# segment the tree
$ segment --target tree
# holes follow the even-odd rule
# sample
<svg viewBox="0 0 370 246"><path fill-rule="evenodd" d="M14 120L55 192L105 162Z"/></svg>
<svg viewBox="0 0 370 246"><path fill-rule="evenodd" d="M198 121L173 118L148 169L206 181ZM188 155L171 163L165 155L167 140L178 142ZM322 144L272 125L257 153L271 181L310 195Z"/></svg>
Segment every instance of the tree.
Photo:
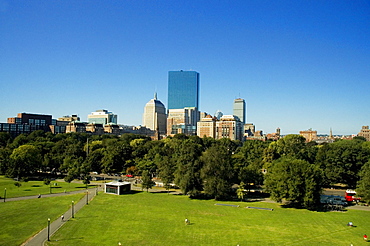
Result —
<svg viewBox="0 0 370 246"><path fill-rule="evenodd" d="M320 148L317 154L316 160L316 164L324 171L325 175L325 184L327 185L339 183L345 184L350 187L354 188L359 178L358 174L362 166L368 161L369 155L369 149L365 147L361 141L355 140L341 140L330 144L324 145Z"/></svg>
<svg viewBox="0 0 370 246"><path fill-rule="evenodd" d="M174 174L176 167L173 163L170 157L157 155L156 162L158 162L159 171L159 175L163 183L164 188L168 191L171 187L171 183L173 182L174 178Z"/></svg>
<svg viewBox="0 0 370 246"><path fill-rule="evenodd" d="M215 145L206 150L202 155L201 159L204 165L201 171L201 174L204 181L204 192L209 195L214 197L217 200L224 199L228 197L230 193L232 184L232 179L234 174L233 169L231 158L231 153L227 145Z"/></svg>
<svg viewBox="0 0 370 246"><path fill-rule="evenodd" d="M242 147L238 148L237 152L233 156L234 166L238 179L237 183L241 182L246 183L263 184L263 179L262 168L264 163L263 158L264 151L268 147L268 143L256 140L249 140L245 141Z"/></svg>
<svg viewBox="0 0 370 246"><path fill-rule="evenodd" d="M22 186L21 182L16 181L15 183L14 181L14 184L17 188L18 186L18 190L20 186Z"/></svg>
<svg viewBox="0 0 370 246"><path fill-rule="evenodd" d="M236 192L237 192L237 195L240 200L243 201L245 194L245 190L244 185L246 185L242 182L241 182Z"/></svg>
<svg viewBox="0 0 370 246"><path fill-rule="evenodd" d="M10 156L12 152L13 151L9 148L0 148L0 174L6 174L8 169L10 165L9 162Z"/></svg>
<svg viewBox="0 0 370 246"><path fill-rule="evenodd" d="M370 161L366 162L361 169L360 174L359 173L360 178L358 182L357 183L357 189L356 189L358 194L362 199L364 201L369 204L370 202Z"/></svg>
<svg viewBox="0 0 370 246"><path fill-rule="evenodd" d="M316 207L318 204L320 199L322 174L320 169L313 164L311 164L306 161L289 157L285 157L274 161L265 178L265 190L270 194L270 198L280 203L284 199L299 207L303 207L311 209Z"/></svg>
<svg viewBox="0 0 370 246"><path fill-rule="evenodd" d="M7 132L0 132L0 148L2 147L6 147L8 143L9 143L11 139L11 135Z"/></svg>
<svg viewBox="0 0 370 246"><path fill-rule="evenodd" d="M44 180L44 184L47 185L49 185L49 189L50 195L52 193L51 188L51 180L49 178L45 178Z"/></svg>
<svg viewBox="0 0 370 246"><path fill-rule="evenodd" d="M290 156L299 159L304 159L305 154L304 153L306 144L305 143L306 139L303 136L294 134L290 134L280 139L276 142L276 149L278 156Z"/></svg>
<svg viewBox="0 0 370 246"><path fill-rule="evenodd" d="M19 179L26 177L28 177L37 171L41 166L41 161L42 159L40 151L38 148L32 145L22 145L17 148L13 150L12 154L10 156L10 166L7 171L7 175L11 177L16 177Z"/></svg>
<svg viewBox="0 0 370 246"><path fill-rule="evenodd" d="M177 139L173 139L172 142L173 154L171 155L173 162L176 166L175 168L176 170L174 174L175 178L175 183L182 190L183 194L187 194L194 198L199 195L202 190L202 180L200 175L200 171L202 167L202 162L199 161L202 151L202 146L190 139L181 140Z"/></svg>
<svg viewBox="0 0 370 246"><path fill-rule="evenodd" d="M131 146L123 141L116 140L112 140L107 142L106 151L104 152L104 156L102 159L102 167L103 167L102 171L105 173L114 173L121 172L131 165L127 166L126 167L126 162L131 159L131 150L132 152Z"/></svg>
<svg viewBox="0 0 370 246"><path fill-rule="evenodd" d="M148 170L144 170L142 173L142 189L146 189L148 193L148 189L152 188L153 185L155 185L155 182L153 181L152 180Z"/></svg>

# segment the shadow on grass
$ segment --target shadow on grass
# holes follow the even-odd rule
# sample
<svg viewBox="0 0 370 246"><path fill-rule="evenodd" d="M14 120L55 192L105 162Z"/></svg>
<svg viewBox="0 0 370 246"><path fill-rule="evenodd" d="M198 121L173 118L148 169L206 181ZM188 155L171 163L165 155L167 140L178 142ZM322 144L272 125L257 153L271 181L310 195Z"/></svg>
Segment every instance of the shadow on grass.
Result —
<svg viewBox="0 0 370 246"><path fill-rule="evenodd" d="M85 184L84 186L79 186L74 188L81 189L86 189L95 188L98 186L94 185L88 185L87 188Z"/></svg>
<svg viewBox="0 0 370 246"><path fill-rule="evenodd" d="M153 191L149 193L158 194L163 194L167 193L170 194L175 192L177 191Z"/></svg>
<svg viewBox="0 0 370 246"><path fill-rule="evenodd" d="M74 238L62 239L50 240L52 241L56 241L54 242L59 241L65 241L76 240L80 240L85 238L83 237L76 237Z"/></svg>
<svg viewBox="0 0 370 246"><path fill-rule="evenodd" d="M41 185L33 185L30 187L41 187Z"/></svg>

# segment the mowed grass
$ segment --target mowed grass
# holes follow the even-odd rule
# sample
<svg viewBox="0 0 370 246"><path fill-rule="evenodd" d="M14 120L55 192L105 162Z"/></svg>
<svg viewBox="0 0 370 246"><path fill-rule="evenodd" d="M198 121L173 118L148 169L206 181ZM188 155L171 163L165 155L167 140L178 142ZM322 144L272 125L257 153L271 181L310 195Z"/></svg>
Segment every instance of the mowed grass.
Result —
<svg viewBox="0 0 370 246"><path fill-rule="evenodd" d="M262 202L251 203L231 202L222 202L220 203L240 205L240 207L216 206L214 200L192 200L185 196L141 192L133 194L120 196L105 194L97 195L89 205L80 210L75 219L68 221L51 239L46 245L119 245L169 245L271 245L340 245L347 246L351 244L358 245L364 244L362 236L366 233L370 234L370 213L366 211L330 212L316 212L300 209L281 208L278 204ZM274 209L274 211L247 209L246 206L254 206ZM351 228L346 226L350 220L357 226ZM191 221L190 226L184 223L185 217Z"/></svg>
<svg viewBox="0 0 370 246"><path fill-rule="evenodd" d="M19 182L22 184L19 188L14 185L16 181L10 178L7 178L3 176L0 176L0 196L3 200L5 193L4 191L6 187L6 198L9 198L25 196L36 196L39 194L50 194L50 189L52 193L60 193L73 191L77 190L86 189L86 185L79 183L71 183L56 181L51 181L51 186L45 185L43 181L37 181ZM88 186L91 187L96 187L94 186Z"/></svg>
<svg viewBox="0 0 370 246"><path fill-rule="evenodd" d="M85 194L75 194L73 195L69 195L57 197L51 197L39 199L31 199L18 201L0 202L0 245L8 246L19 245L26 241L29 238L47 226L47 219L49 218L53 221L58 218L69 209L71 205L71 201L79 201Z"/></svg>

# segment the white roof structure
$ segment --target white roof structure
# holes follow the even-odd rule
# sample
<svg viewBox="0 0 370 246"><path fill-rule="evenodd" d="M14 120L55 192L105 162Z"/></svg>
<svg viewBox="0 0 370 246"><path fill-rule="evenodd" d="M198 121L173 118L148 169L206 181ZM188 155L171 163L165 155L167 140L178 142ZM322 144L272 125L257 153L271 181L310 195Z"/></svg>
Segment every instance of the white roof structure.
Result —
<svg viewBox="0 0 370 246"><path fill-rule="evenodd" d="M106 185L110 185L119 186L131 184L130 182L122 181L124 182L117 181L113 181L105 184Z"/></svg>

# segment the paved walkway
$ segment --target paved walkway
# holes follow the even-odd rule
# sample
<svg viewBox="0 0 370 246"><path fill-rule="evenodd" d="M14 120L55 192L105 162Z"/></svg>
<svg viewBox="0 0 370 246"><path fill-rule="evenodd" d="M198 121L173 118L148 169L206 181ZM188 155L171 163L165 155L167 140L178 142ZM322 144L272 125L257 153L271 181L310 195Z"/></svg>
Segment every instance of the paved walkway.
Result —
<svg viewBox="0 0 370 246"><path fill-rule="evenodd" d="M48 240L48 226L41 231L21 245L24 246L40 246L44 245L44 242ZM60 218L54 221L50 221L50 226L49 237L50 237L62 226L69 220L72 218L72 206L68 211L64 213L64 221ZM89 189L88 197L85 196L78 202L73 206L73 214L75 218L77 212L85 205L86 205L87 198L89 202L95 197L96 193L96 188L92 188L94 189ZM86 189L81 191L77 191L68 193L50 194L50 196L59 196L78 193L86 193ZM49 195L45 195L42 197L46 197ZM21 201L22 198L17 199ZM35 198L34 195L33 198Z"/></svg>

